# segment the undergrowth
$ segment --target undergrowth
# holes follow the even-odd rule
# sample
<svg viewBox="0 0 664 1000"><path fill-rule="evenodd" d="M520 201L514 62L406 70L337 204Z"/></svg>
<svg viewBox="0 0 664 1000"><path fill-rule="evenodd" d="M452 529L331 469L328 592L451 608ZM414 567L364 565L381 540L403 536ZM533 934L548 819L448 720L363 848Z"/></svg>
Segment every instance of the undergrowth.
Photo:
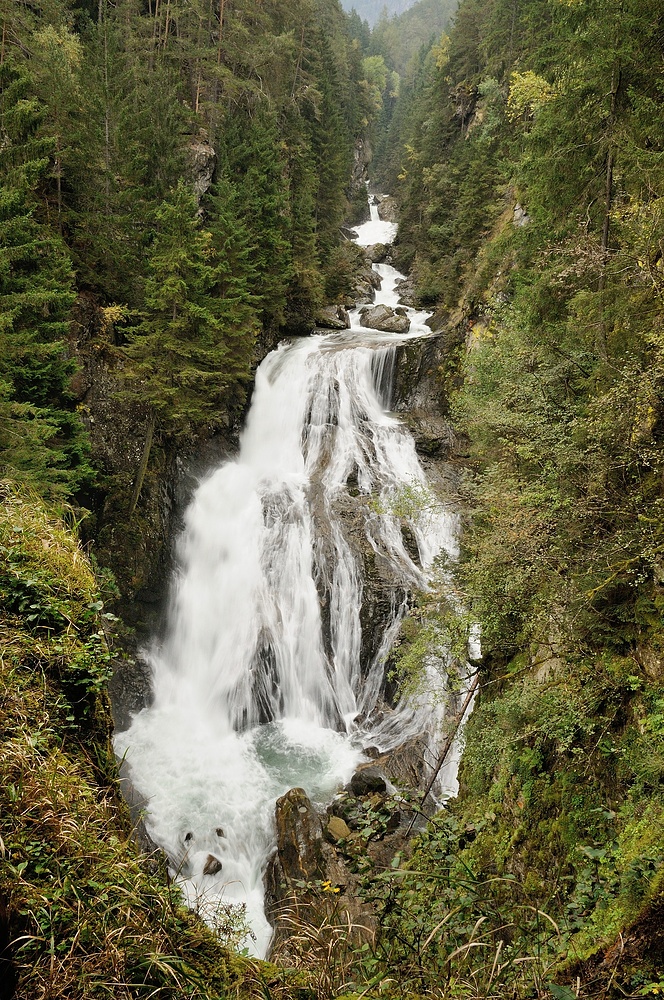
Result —
<svg viewBox="0 0 664 1000"><path fill-rule="evenodd" d="M636 658L607 655L571 663L561 658L534 665L519 657L501 675L484 668L484 691L465 729L465 749L460 774L461 795L430 821L409 859L396 857L388 870L366 870L363 893L376 911L381 932L359 954L361 974L356 983L356 996L497 997L595 998L657 996L664 978L664 690L661 673L644 667Z"/></svg>
<svg viewBox="0 0 664 1000"><path fill-rule="evenodd" d="M63 521L47 511L39 499L2 482L0 516L0 850L0 995L25 1000L83 1000L89 998L211 998L264 996L269 981L273 997L299 996L287 974L231 954L199 919L181 905L179 892L169 884L163 858L140 858L132 842L128 812L119 795L110 737L110 720L105 685L111 662L102 605L91 566Z"/></svg>

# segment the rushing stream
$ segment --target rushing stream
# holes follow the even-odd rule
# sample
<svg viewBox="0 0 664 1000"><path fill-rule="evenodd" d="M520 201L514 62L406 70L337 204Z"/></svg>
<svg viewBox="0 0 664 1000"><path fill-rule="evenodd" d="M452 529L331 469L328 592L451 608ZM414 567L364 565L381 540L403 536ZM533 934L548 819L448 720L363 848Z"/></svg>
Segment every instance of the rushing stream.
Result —
<svg viewBox="0 0 664 1000"><path fill-rule="evenodd" d="M325 803L349 780L367 745L389 750L419 732L434 732L444 699L422 697L419 704L400 704L394 711L372 712L380 703L385 661L412 589L426 586L428 572L441 551L455 557L457 526L455 515L438 502L411 517L410 530L418 551L404 544L402 518L390 513L390 499L406 490L426 491L426 480L409 433L388 411L397 344L430 334L424 313L408 309L412 327L406 336L364 330L355 309L350 330L284 342L261 363L239 454L203 479L185 516L165 638L146 652L153 674L154 700L116 740L117 753L126 757L131 780L148 802L145 820L149 834L167 853L186 899L213 924L217 908L243 903L255 940L246 940L250 951L264 956L272 934L263 910L263 871L274 842L274 801L291 787L303 787L313 802ZM349 534L347 511L351 507L373 557L394 583L392 605L371 662L361 662L363 565ZM396 227L379 221L374 207L371 222L359 228L359 243L390 242ZM375 302L396 305L398 272L386 265L375 265L383 281ZM454 791L454 763L440 779Z"/></svg>

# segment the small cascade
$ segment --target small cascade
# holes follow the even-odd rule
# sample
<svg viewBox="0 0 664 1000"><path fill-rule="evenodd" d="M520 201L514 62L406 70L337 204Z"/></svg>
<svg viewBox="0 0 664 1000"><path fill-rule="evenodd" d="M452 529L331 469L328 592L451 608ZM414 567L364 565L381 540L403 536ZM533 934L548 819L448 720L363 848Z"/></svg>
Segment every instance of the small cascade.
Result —
<svg viewBox="0 0 664 1000"><path fill-rule="evenodd" d="M384 686L384 666L413 589L425 587L435 559L442 553L457 557L458 516L439 502L407 519L411 542L404 540L403 519L390 512L392 499L404 490L429 490L409 432L390 412L396 349L404 340L430 335L423 313L408 309L412 327L406 336L364 330L354 309L351 330L284 342L260 364L239 454L203 479L185 516L185 526L179 541L166 635L145 652L153 673L154 700L116 740L117 753L125 756L132 782L147 799L145 821L149 834L167 853L186 900L213 924L228 906L244 906L252 934L245 944L258 956L266 954L272 932L263 911L263 868L274 841L274 801L293 786L303 787L313 802L325 803L349 780L367 745L387 750L420 733L434 734L445 705L443 677L432 669L438 694L373 716ZM350 506L383 577L391 580L393 599L380 641L363 663L362 609L368 580L342 511ZM372 205L372 220L358 230L361 244L392 240L396 227L379 221ZM396 304L398 271L380 264L383 286L376 301ZM455 772L451 765L441 779L454 792Z"/></svg>

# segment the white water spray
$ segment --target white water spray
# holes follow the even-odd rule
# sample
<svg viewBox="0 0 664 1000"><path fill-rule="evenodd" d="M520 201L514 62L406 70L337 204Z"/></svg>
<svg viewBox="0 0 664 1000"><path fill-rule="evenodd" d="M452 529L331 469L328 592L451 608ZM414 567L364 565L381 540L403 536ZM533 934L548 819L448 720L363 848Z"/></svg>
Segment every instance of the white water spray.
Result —
<svg viewBox="0 0 664 1000"><path fill-rule="evenodd" d="M350 331L286 342L264 360L257 372L253 399L237 458L222 465L201 483L184 519L166 638L146 653L153 672L154 703L135 717L128 731L116 735L116 752L126 755L131 780L148 801L145 820L149 835L166 851L187 901L213 923L219 906L243 903L254 937L245 944L258 956L266 954L272 932L263 910L263 870L274 841L274 800L294 786L303 787L313 802L325 803L350 779L365 746L394 747L412 736L435 729L437 712L427 700L380 713L381 722L371 723L383 687L384 665L412 588L425 587L434 560L441 552L456 557L457 517L440 503L409 520L419 555L415 559L404 543L401 519L389 513L389 498L404 488L427 490L427 481L406 428L387 412L397 345L405 340L430 335L423 313L408 309L412 331L406 336L363 330L355 309ZM361 663L363 568L340 508L352 503L356 520L395 590L392 613L371 663ZM379 221L374 207L372 221L359 228L360 244L392 241L396 227ZM395 306L398 271L379 264L383 284L376 301ZM454 765L441 778L456 791Z"/></svg>

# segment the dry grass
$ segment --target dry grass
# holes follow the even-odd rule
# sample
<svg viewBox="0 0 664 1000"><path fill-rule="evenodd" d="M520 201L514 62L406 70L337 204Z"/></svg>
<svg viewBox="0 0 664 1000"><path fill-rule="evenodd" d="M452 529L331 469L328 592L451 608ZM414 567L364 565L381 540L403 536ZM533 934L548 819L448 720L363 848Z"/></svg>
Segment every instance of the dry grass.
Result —
<svg viewBox="0 0 664 1000"><path fill-rule="evenodd" d="M347 991L356 981L360 966L359 957L362 946L373 939L374 933L371 928L355 922L344 908L330 900L313 899L309 901L305 898L281 907L279 914L280 934L274 957L286 963L291 967L305 973L315 996L324 1000L329 1000Z"/></svg>
<svg viewBox="0 0 664 1000"><path fill-rule="evenodd" d="M80 998L217 997L244 994L242 961L230 955L195 917L181 907L177 893L168 886L162 861L139 859L131 841L127 812L117 792L114 758L109 744L110 721L101 682L108 658L95 581L90 566L71 533L31 495L14 493L5 482L0 485L0 702L0 906L3 936L8 937L12 967L1 970L8 982L18 975L17 1000L76 1000Z"/></svg>

